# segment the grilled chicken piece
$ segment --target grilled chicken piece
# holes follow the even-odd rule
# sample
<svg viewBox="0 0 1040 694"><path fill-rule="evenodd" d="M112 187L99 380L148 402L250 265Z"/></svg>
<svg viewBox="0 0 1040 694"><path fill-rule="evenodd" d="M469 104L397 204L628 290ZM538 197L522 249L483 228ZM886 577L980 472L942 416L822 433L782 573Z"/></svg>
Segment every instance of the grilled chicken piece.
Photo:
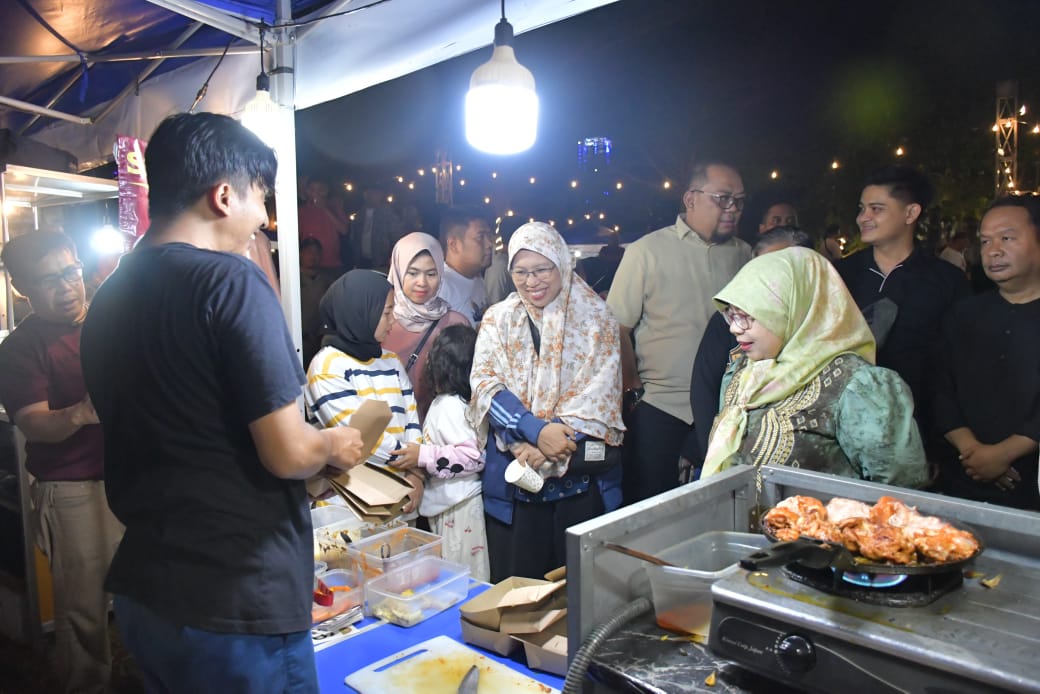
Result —
<svg viewBox="0 0 1040 694"><path fill-rule="evenodd" d="M826 509L818 499L804 496L794 496L783 500L763 517L763 524L769 533L778 539L785 541L793 540L803 536L825 541L840 542L842 537L834 524L829 521Z"/></svg>
<svg viewBox="0 0 1040 694"><path fill-rule="evenodd" d="M833 524L838 525L850 518L870 518L871 506L865 503L845 498L836 497L830 500L826 506L827 517Z"/></svg>
<svg viewBox="0 0 1040 694"><path fill-rule="evenodd" d="M916 548L912 539L897 527L872 521L866 518L850 518L839 525L846 548L866 558L877 561L884 561L896 564L913 564L916 560Z"/></svg>
<svg viewBox="0 0 1040 694"><path fill-rule="evenodd" d="M913 535L913 542L918 552L929 561L942 563L958 561L969 558L978 551L979 545L977 540L971 533L946 524L944 528L937 530L920 531Z"/></svg>
<svg viewBox="0 0 1040 694"><path fill-rule="evenodd" d="M777 506L767 512L762 519L763 529L769 534L781 541L792 541L797 539L800 535L799 527L800 517L798 513L790 509Z"/></svg>

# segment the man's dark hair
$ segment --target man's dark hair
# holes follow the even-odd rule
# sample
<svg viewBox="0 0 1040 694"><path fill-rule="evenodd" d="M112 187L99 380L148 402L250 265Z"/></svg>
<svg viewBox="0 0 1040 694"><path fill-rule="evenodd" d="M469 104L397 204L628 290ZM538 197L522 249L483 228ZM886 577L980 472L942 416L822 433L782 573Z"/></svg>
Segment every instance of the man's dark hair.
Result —
<svg viewBox="0 0 1040 694"><path fill-rule="evenodd" d="M1019 207L1025 209L1037 235L1040 239L1040 197L1028 195L1020 196L1007 196L996 199L988 206L986 212L1001 207Z"/></svg>
<svg viewBox="0 0 1040 694"><path fill-rule="evenodd" d="M323 252L323 246L318 238L311 237L306 237L300 241L300 252L308 248L316 248L319 252Z"/></svg>
<svg viewBox="0 0 1040 694"><path fill-rule="evenodd" d="M151 136L145 154L146 169L149 187L149 215L153 220L173 218L191 207L209 190L222 181L229 181L237 195L245 195L254 183L266 191L273 190L277 165L275 152L261 141L259 137L236 121L226 116L204 112L196 114L178 113L163 120Z"/></svg>
<svg viewBox="0 0 1040 694"><path fill-rule="evenodd" d="M790 226L778 226L760 235L757 239L753 249L754 256L759 256L769 248L774 246L783 244L787 246L799 246L812 249L814 244L808 235L798 227Z"/></svg>
<svg viewBox="0 0 1040 694"><path fill-rule="evenodd" d="M471 222L476 221L487 221L487 216L475 208L461 207L452 207L444 210L441 214L439 233L439 241L446 252L449 239L463 237Z"/></svg>
<svg viewBox="0 0 1040 694"><path fill-rule="evenodd" d="M711 159L694 163L686 188L688 190L694 187L698 181L706 181L708 176L707 169L713 166L730 168L734 171L738 171L735 166L727 162L720 160Z"/></svg>
<svg viewBox="0 0 1040 694"><path fill-rule="evenodd" d="M10 274L12 281L17 287L24 288L31 282L34 268L44 257L56 251L65 250L69 251L73 257L77 257L76 247L72 239L62 233L46 231L33 231L11 239L3 248L0 259Z"/></svg>
<svg viewBox="0 0 1040 694"><path fill-rule="evenodd" d="M766 221L765 216L773 206L782 205L786 205L794 209L797 216L797 206L790 200L786 198L776 198L767 200L761 210L759 223L763 223Z"/></svg>
<svg viewBox="0 0 1040 694"><path fill-rule="evenodd" d="M456 324L444 328L434 341L429 351L423 377L427 386L435 395L448 394L456 394L468 401L471 396L470 373L475 350L476 330L466 324Z"/></svg>
<svg viewBox="0 0 1040 694"><path fill-rule="evenodd" d="M889 194L907 205L915 203L920 205L922 212L930 205L934 197L934 188L926 176L915 168L903 165L891 165L876 170L870 173L864 182L864 186L885 186L889 188Z"/></svg>

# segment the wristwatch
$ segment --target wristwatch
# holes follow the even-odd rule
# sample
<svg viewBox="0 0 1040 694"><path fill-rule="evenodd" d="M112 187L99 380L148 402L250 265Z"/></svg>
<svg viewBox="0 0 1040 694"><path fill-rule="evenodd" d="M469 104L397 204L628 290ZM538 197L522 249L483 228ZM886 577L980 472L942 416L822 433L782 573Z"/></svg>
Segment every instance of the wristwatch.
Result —
<svg viewBox="0 0 1040 694"><path fill-rule="evenodd" d="M645 393L645 388L641 386L637 388L629 388L624 391L624 396L631 399L631 405L634 405L642 399Z"/></svg>

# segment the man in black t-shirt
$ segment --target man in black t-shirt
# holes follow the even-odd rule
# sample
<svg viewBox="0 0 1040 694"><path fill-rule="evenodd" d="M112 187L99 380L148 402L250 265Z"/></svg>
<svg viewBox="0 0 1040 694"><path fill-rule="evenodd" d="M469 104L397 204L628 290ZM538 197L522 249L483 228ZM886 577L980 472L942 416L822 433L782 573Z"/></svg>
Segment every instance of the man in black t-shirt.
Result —
<svg viewBox="0 0 1040 694"><path fill-rule="evenodd" d="M862 240L871 246L837 262L836 267L871 328L878 343L877 364L895 371L906 381L913 394L916 418L927 450L931 453L937 437L931 426L932 370L943 315L956 300L970 295L970 288L964 274L950 264L916 247L914 236L918 221L933 198L932 186L924 175L908 166L889 166L869 174L861 196L857 218Z"/></svg>
<svg viewBox="0 0 1040 694"><path fill-rule="evenodd" d="M982 264L987 276L997 284L998 289L957 302L947 316L943 327L942 362L935 406L938 429L950 444L941 460L940 487L946 494L1040 512L1040 493L1037 488L1038 442L1040 438L1040 200L1027 196L1015 196L995 200L982 219L980 230Z"/></svg>
<svg viewBox="0 0 1040 694"><path fill-rule="evenodd" d="M266 224L265 195L274 187L275 153L241 125L226 116L177 114L163 121L152 136L146 154L151 225L145 238L97 292L81 334L84 378L105 434L105 479L110 507L127 529L111 566L106 586L115 596L116 622L151 691L317 691L317 681L310 635L313 561L312 536L304 481L328 465L345 469L362 461L360 433L344 426L318 431L307 425L296 405L305 378L276 297L260 269L243 255L252 236Z"/></svg>

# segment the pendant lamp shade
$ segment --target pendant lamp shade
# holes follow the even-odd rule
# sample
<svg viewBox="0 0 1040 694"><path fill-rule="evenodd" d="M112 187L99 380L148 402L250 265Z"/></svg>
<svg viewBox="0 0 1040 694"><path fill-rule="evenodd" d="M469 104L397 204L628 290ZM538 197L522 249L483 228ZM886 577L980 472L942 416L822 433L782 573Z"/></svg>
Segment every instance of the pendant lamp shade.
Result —
<svg viewBox="0 0 1040 694"><path fill-rule="evenodd" d="M532 73L517 62L512 45L513 35L512 26L503 18L496 26L494 47L491 59L476 69L472 75L465 103L467 140L475 149L494 154L513 154L529 149L536 140L539 104Z"/></svg>

